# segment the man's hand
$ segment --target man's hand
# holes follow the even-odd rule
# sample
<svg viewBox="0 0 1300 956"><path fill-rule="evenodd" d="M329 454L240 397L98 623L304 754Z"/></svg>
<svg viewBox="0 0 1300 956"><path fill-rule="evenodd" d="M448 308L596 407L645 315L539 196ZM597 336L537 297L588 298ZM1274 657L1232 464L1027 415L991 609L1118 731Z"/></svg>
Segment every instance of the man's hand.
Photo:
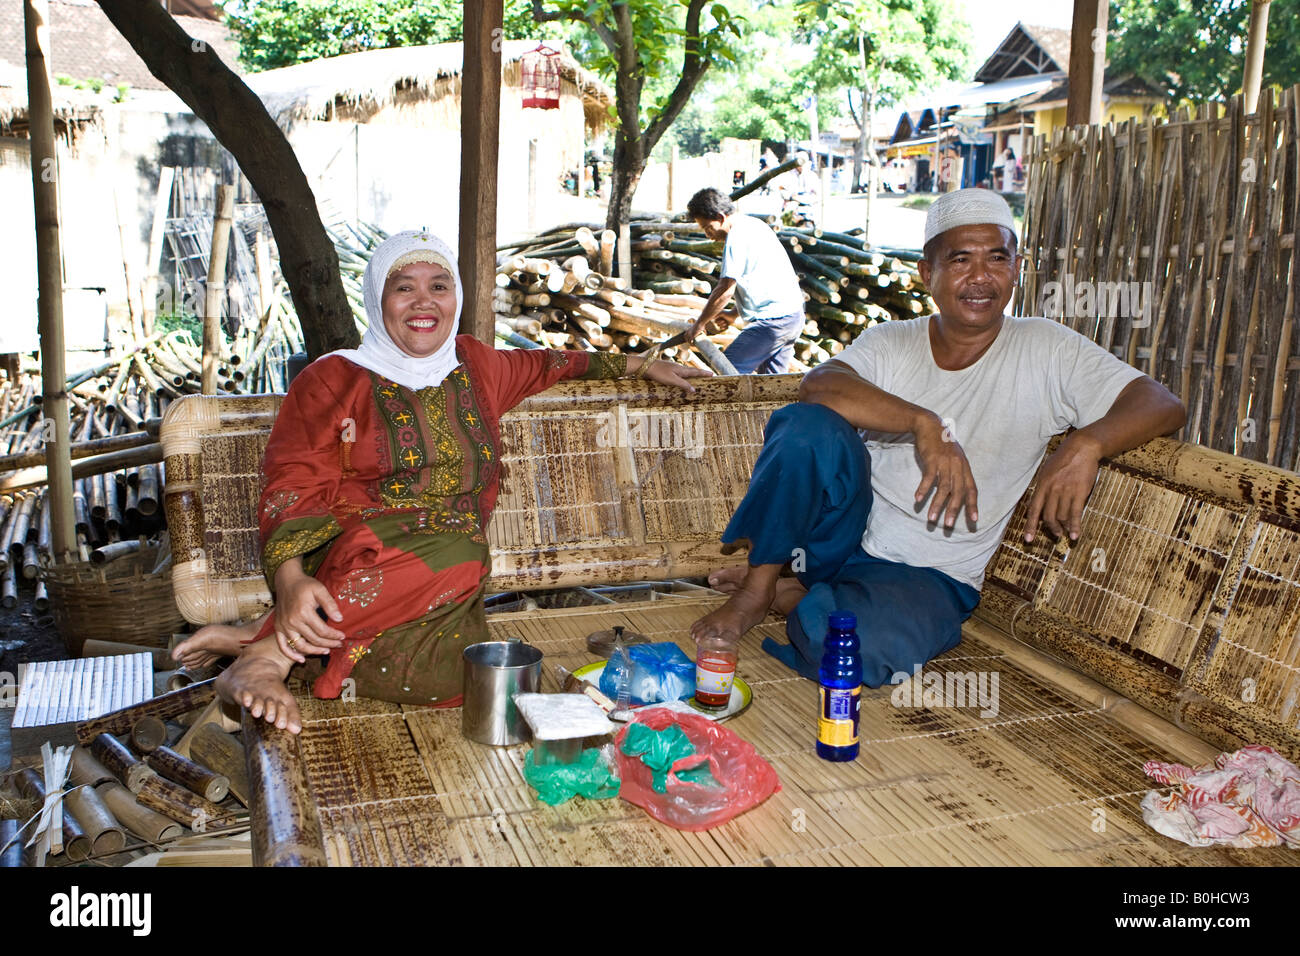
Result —
<svg viewBox="0 0 1300 956"><path fill-rule="evenodd" d="M715 335L727 329L736 316L732 313L723 310L711 321L703 317L694 322L686 335L685 342L693 342L702 334Z"/></svg>
<svg viewBox="0 0 1300 956"><path fill-rule="evenodd" d="M282 653L298 663L304 663L307 654L322 655L339 646L346 635L324 621L316 611L319 607L335 622L342 620L337 604L323 583L302 571L300 560L286 563L276 572L276 639Z"/></svg>
<svg viewBox="0 0 1300 956"><path fill-rule="evenodd" d="M970 524L975 524L978 519L976 483L964 452L936 415L925 413L913 428L916 450L923 472L922 479L916 491L915 500L919 505L934 490L927 520L932 524L937 523L945 509L944 526L951 530L964 506Z"/></svg>
<svg viewBox="0 0 1300 956"><path fill-rule="evenodd" d="M1097 441L1081 432L1075 432L1068 436L1043 467L1035 492L1029 503L1024 538L1027 543L1032 542L1040 519L1050 533L1059 538L1065 530L1072 542L1077 540L1081 532L1082 512L1096 480L1102 455Z"/></svg>

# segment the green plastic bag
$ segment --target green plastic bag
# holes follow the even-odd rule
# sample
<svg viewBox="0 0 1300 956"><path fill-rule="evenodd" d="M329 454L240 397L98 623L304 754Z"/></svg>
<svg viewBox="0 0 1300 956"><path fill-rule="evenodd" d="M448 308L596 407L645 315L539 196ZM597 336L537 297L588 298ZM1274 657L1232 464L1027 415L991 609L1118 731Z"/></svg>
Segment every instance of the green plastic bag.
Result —
<svg viewBox="0 0 1300 956"><path fill-rule="evenodd" d="M577 760L569 764L537 766L534 762L534 752L530 751L525 759L524 774L527 783L536 790L541 801L553 806L566 802L577 795L590 799L606 799L618 796L621 782L600 759L600 751L596 748L590 748L583 751Z"/></svg>
<svg viewBox="0 0 1300 956"><path fill-rule="evenodd" d="M696 754L696 749L682 729L674 724L660 731L639 723L632 723L628 728L621 749L625 755L639 757L641 761L652 772L652 788L659 793L666 793L668 773L676 761ZM721 787L710 771L708 761L704 760L699 766L678 772L678 778L702 786Z"/></svg>

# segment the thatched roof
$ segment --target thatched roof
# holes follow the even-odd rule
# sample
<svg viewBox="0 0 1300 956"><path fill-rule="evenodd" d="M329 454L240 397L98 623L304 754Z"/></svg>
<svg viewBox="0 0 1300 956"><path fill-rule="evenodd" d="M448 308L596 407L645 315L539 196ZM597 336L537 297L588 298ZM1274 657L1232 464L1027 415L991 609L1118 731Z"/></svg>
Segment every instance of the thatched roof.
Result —
<svg viewBox="0 0 1300 956"><path fill-rule="evenodd" d="M245 81L261 97L269 112L282 127L306 119L325 119L336 106L366 107L375 110L394 102L399 91L413 91L439 97L448 87L448 80L457 80L462 72L463 45L459 42L432 45L371 50L312 61L245 76ZM606 121L605 114L613 99L612 91L565 50L561 54L561 75L575 85L582 96L588 125L600 129ZM518 82L518 60L537 46L537 41L505 41L502 49L505 83Z"/></svg>
<svg viewBox="0 0 1300 956"><path fill-rule="evenodd" d="M108 88L98 94L88 90L78 90L71 87L56 84L51 86L51 94L56 133L76 140L79 127L99 121L102 113L102 105L113 98L115 90ZM27 136L28 104L25 70L0 61L0 133L9 136Z"/></svg>

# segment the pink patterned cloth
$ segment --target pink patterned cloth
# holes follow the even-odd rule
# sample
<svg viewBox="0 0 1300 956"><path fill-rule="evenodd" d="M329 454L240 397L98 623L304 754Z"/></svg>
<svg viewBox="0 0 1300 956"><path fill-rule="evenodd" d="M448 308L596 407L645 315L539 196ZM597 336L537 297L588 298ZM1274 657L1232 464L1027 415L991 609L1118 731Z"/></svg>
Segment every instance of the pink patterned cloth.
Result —
<svg viewBox="0 0 1300 956"><path fill-rule="evenodd" d="M1194 769L1177 763L1146 762L1143 772L1159 783L1174 787L1166 796L1155 790L1149 791L1140 803L1145 821L1158 832L1193 846L1227 845L1242 848L1286 845L1300 850L1300 770L1269 747L1252 745L1230 754L1221 754L1211 763Z"/></svg>

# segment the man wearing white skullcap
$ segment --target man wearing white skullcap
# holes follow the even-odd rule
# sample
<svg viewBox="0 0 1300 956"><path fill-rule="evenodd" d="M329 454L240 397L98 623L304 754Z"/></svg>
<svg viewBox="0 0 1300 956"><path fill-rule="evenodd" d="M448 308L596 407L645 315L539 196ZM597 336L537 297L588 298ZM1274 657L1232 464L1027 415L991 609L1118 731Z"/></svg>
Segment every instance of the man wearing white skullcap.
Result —
<svg viewBox="0 0 1300 956"><path fill-rule="evenodd" d="M1186 410L1165 388L1066 326L1046 319L1005 316L1021 268L1012 214L1004 199L989 190L965 189L942 195L928 210L920 273L939 309L936 314L867 328L843 353L807 374L798 402L773 414L748 492L723 535L724 549L747 545L749 566L714 572L709 582L732 595L726 605L692 625L693 635L737 639L771 608L787 615L788 645L766 640L763 649L815 680L831 610L856 613L868 687L895 681L959 642L961 624L977 604L985 570L1053 435L1075 427L1044 467L1026 516L1025 540L1032 540L1040 520L1050 533L1075 539L1101 460L1182 426ZM787 563L796 576L780 577Z"/></svg>

